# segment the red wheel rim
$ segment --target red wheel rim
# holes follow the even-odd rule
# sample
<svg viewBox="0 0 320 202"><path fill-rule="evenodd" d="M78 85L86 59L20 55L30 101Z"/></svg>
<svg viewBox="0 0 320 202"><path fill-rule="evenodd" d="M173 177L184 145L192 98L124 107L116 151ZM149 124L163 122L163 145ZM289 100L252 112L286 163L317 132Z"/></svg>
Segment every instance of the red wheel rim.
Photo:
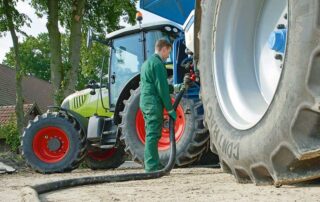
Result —
<svg viewBox="0 0 320 202"><path fill-rule="evenodd" d="M176 142L179 142L184 132L185 126L185 117L183 109L181 105L179 105L176 111L177 115L177 118L175 122L175 138ZM139 109L136 115L136 131L139 139L144 145L145 143L145 134L146 136L145 129L145 122L141 110ZM167 127L163 127L162 130L162 135L159 141L158 145L158 149L161 150L166 150L170 148L170 139L169 128ZM169 117L169 116L166 110L164 110L164 122L168 123ZM172 99L172 102L174 102L174 99ZM167 126L169 125L167 124L163 124Z"/></svg>
<svg viewBox="0 0 320 202"><path fill-rule="evenodd" d="M108 159L112 157L115 154L116 150L115 148L111 148L113 149L101 150L103 149L97 150L89 150L88 152L88 156L95 160L99 161L103 161Z"/></svg>
<svg viewBox="0 0 320 202"><path fill-rule="evenodd" d="M70 143L68 137L64 131L59 128L55 127L47 127L38 131L35 136L33 140L33 150L36 156L41 160L46 163L55 163L63 159L67 154L69 150ZM54 146L50 146L50 144L54 144Z"/></svg>

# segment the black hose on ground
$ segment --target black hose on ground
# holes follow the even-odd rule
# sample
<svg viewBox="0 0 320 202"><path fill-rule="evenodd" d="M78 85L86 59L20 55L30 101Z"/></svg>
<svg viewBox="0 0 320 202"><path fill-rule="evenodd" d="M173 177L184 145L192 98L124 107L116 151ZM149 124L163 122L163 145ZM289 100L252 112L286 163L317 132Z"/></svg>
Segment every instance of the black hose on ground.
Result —
<svg viewBox="0 0 320 202"><path fill-rule="evenodd" d="M93 184L105 183L118 182L130 181L139 180L145 180L159 178L167 174L171 171L175 164L176 150L176 146L174 130L174 122L171 117L169 121L170 139L170 155L169 160L166 166L161 170L153 172L147 173L138 173L124 174L114 175L94 176L78 178L62 180L57 181L53 182L45 183L33 186L31 188L36 191L38 195L41 194L57 190L62 189L79 186ZM184 93L185 89L182 89L179 93L176 98L173 106L175 111L181 99Z"/></svg>

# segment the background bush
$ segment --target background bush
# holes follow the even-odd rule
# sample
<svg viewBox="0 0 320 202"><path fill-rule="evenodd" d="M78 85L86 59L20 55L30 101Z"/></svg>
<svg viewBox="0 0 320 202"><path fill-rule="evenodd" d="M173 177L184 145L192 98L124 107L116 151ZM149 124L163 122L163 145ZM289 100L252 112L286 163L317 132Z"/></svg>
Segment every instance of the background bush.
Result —
<svg viewBox="0 0 320 202"><path fill-rule="evenodd" d="M6 140L6 144L8 144L13 152L18 152L18 150L20 143L19 133L17 128L16 121L14 118L11 118L8 123L1 125L0 126L0 138L4 138Z"/></svg>

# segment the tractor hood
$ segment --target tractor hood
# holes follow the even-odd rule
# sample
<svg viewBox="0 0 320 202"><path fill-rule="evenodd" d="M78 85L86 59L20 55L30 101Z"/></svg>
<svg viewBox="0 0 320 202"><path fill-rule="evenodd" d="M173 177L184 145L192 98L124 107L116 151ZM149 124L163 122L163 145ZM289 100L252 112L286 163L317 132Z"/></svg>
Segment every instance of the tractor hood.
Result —
<svg viewBox="0 0 320 202"><path fill-rule="evenodd" d="M110 117L114 114L112 113L103 109L100 97L100 90L96 89L94 96L90 94L91 89L83 89L85 90L78 91L72 94L65 98L61 105L62 108L68 109L77 113L83 116L84 117L88 118L96 114L100 116L105 116ZM104 104L104 106L109 107L108 93L107 89L103 88L102 91L102 96Z"/></svg>
<svg viewBox="0 0 320 202"><path fill-rule="evenodd" d="M140 0L140 8L167 19L180 24L184 24L185 21L188 17L191 11L194 9L195 5L195 0Z"/></svg>

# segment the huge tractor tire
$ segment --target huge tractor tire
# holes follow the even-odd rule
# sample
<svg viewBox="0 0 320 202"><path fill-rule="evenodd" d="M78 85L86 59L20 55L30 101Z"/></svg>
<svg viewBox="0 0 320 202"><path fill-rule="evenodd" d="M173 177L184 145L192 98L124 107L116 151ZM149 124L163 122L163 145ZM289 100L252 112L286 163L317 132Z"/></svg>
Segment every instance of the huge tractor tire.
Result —
<svg viewBox="0 0 320 202"><path fill-rule="evenodd" d="M103 149L91 147L89 147L87 157L86 155L85 161L88 167L94 170L101 169L112 169L117 168L122 164L124 163L125 159L125 152L123 146L119 146L118 148L107 149Z"/></svg>
<svg viewBox="0 0 320 202"><path fill-rule="evenodd" d="M177 152L176 159L176 166L187 166L198 160L206 149L209 138L208 130L203 126L203 110L201 100L182 99L177 109L177 119L175 123L175 132ZM139 163L143 163L144 159L145 131L145 125L142 113L139 107L140 91L140 87L134 91L131 91L131 95L129 99L125 101L125 106L124 110L121 114L122 118L121 128L122 132L122 140L124 140L126 146L125 151L132 155L133 160ZM161 164L165 165L169 159L170 153L170 146L168 122L169 116L165 110L164 115L164 126L162 130L162 136L158 143L159 156Z"/></svg>
<svg viewBox="0 0 320 202"><path fill-rule="evenodd" d="M204 104L206 122L210 131L211 147L218 152L223 170L233 174L239 182L253 182L257 184L285 184L308 180L320 177L320 129L319 125L320 117L319 99L320 93L320 28L320 3L316 0L272 0L268 1L260 0L219 0L215 1L202 1L202 12L200 38L200 69L202 93L202 100ZM287 28L287 37L273 38L274 31L281 31ZM285 49L283 53L273 49L274 43Z"/></svg>
<svg viewBox="0 0 320 202"><path fill-rule="evenodd" d="M53 173L70 171L77 168L86 155L87 146L85 133L81 129L79 123L73 118L62 112L55 112L51 113L46 113L33 119L26 128L22 136L21 143L22 154L28 164L35 170L42 173Z"/></svg>

